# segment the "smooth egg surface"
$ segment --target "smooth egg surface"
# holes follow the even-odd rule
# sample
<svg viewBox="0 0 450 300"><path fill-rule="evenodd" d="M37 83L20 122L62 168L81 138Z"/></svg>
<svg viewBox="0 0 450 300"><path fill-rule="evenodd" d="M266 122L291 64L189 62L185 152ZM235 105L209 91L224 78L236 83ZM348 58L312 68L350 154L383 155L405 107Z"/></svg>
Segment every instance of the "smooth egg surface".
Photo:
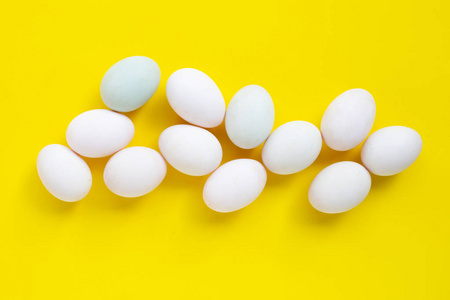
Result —
<svg viewBox="0 0 450 300"><path fill-rule="evenodd" d="M371 177L368 171L361 165L355 162L347 161L343 161L331 165L322 170L314 179L311 184L309 189L308 196L310 202L313 207L319 211L332 214L345 212L357 206L365 199L369 192L371 187Z"/></svg>
<svg viewBox="0 0 450 300"><path fill-rule="evenodd" d="M163 157L156 151L150 148L144 147L130 147L122 150L113 155L108 162L104 171L104 181L109 190L120 196L129 198L142 196L152 191L162 182L166 175L167 167Z"/></svg>
<svg viewBox="0 0 450 300"><path fill-rule="evenodd" d="M214 81L206 74L198 70L190 68L185 68L175 71L169 78L166 87L166 94L170 105L179 116L188 122L195 125L207 128L211 128L219 126L223 121L225 113L225 102L220 90Z"/></svg>
<svg viewBox="0 0 450 300"><path fill-rule="evenodd" d="M249 85L239 90L233 97L227 108L225 120L226 131L231 141L237 146L244 149L252 149L262 144L268 137L273 127L275 115L274 107L271 96L263 87L256 85Z"/></svg>
<svg viewBox="0 0 450 300"><path fill-rule="evenodd" d="M108 156L122 149L128 145L133 138L135 129L131 120L125 115L104 109L95 109L83 113L74 118L69 125L66 132L66 138L70 148L79 154L86 157L96 158Z"/></svg>
<svg viewBox="0 0 450 300"><path fill-rule="evenodd" d="M317 158L320 153L322 146L322 137L320 132L316 126L306 121L291 121L280 126L271 134L265 143L262 152L262 159L265 166L273 173L284 175L296 173L303 170L312 164Z"/></svg>
<svg viewBox="0 0 450 300"><path fill-rule="evenodd" d="M333 100L324 113L321 123L321 130L323 138L326 144L331 148L338 151L347 151L357 146L366 138L370 131L374 122L376 110L374 99L370 93L363 89L352 89L343 93Z"/></svg>
<svg viewBox="0 0 450 300"><path fill-rule="evenodd" d="M211 133L205 129L196 126L188 125L175 125L168 128L162 132L159 138L159 147L162 154L170 165L179 171L188 175L197 176L202 176L213 172L221 163L223 154L221 145L217 138Z"/></svg>
<svg viewBox="0 0 450 300"><path fill-rule="evenodd" d="M106 106L113 110L121 112L127 112L135 110L144 105L155 93L160 82L161 74L160 69L156 62L149 58L144 56L133 56L121 60L112 66L105 74L101 83L100 90L102 99Z"/></svg>
<svg viewBox="0 0 450 300"><path fill-rule="evenodd" d="M90 169L84 160L70 149L65 146L57 144L50 144L42 149L39 154L37 160L37 171L42 182L45 187L54 197L67 202L75 202L80 200L86 196L89 192L92 184L92 177Z"/></svg>
<svg viewBox="0 0 450 300"><path fill-rule="evenodd" d="M389 126L381 129L371 134L364 144L362 149L361 156L364 165L372 174L383 176L389 176L397 174L403 171L413 164L420 154L422 147L422 140L420 135L413 129L402 126Z"/></svg>
<svg viewBox="0 0 450 300"><path fill-rule="evenodd" d="M228 162L218 168L215 172L210 175L205 184L203 192L203 197L205 202L208 207L215 211L224 213L236 211L250 204L260 195L264 188L267 180L267 174L263 165L256 160L248 159L236 159Z"/></svg>

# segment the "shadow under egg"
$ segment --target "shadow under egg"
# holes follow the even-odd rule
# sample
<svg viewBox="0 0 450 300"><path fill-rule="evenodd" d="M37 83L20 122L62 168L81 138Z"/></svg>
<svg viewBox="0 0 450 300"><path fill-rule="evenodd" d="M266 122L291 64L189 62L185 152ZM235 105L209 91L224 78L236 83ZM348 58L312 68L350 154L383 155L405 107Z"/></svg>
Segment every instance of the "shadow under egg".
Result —
<svg viewBox="0 0 450 300"><path fill-rule="evenodd" d="M361 159L360 155L362 144L350 150L346 151L338 151L334 150L327 146L325 142L323 142L321 151L317 159L313 164L323 166L323 168L337 162L346 161L353 161L361 164Z"/></svg>

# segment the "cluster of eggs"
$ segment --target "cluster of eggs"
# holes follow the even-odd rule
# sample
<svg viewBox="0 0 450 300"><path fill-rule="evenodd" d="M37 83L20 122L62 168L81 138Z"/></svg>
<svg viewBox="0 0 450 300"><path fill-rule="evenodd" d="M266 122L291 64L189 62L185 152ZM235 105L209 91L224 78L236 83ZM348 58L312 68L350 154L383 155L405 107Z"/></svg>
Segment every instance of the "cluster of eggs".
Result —
<svg viewBox="0 0 450 300"><path fill-rule="evenodd" d="M157 187L165 178L167 169L166 162L182 173L193 176L203 176L211 173L204 186L203 197L207 206L218 212L230 212L238 210L252 203L263 192L267 179L266 168L275 174L286 175L302 171L313 163L321 151L323 139L328 146L337 151L347 151L362 143L371 130L375 117L375 103L371 94L363 89L351 89L338 96L328 107L323 116L320 130L314 125L305 121L293 121L283 124L272 132L275 114L271 95L262 86L250 85L242 88L232 98L227 109L221 91L211 78L199 70L188 68L178 70L171 75L166 86L167 99L175 112L191 125L174 125L164 130L159 137L159 152L147 147L126 147L134 136L134 125L128 117L120 113L136 110L147 102L154 94L159 84L161 76L159 66L151 59L140 55L123 59L112 66L103 77L100 88L102 100L111 110L101 109L91 110L78 115L68 126L66 136L69 147L53 144L44 147L38 155L37 167L40 178L47 190L57 198L69 202L75 202L85 197L91 188L92 176L89 167L79 155L92 158L111 156L104 170L104 182L113 193L123 197L137 197L145 195ZM422 147L421 136L411 128L400 126L391 126L376 131L364 142L361 155L363 165L349 161L338 162L323 169L312 181L308 194L309 200L313 207L325 213L339 213L352 209L365 199L371 187L371 173L382 176L394 175L408 168L418 157ZM218 139L206 129L219 126L224 121L229 139L237 146L244 149L252 149L264 143L262 151L262 163L252 159L236 159L222 165L222 148Z"/></svg>

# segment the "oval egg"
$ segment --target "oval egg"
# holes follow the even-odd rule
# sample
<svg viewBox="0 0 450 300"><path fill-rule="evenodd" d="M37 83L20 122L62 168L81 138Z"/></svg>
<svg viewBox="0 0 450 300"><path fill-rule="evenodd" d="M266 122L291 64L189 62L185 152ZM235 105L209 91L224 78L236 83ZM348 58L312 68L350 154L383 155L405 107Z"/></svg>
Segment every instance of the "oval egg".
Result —
<svg viewBox="0 0 450 300"><path fill-rule="evenodd" d="M345 212L357 206L365 199L369 192L371 187L371 177L368 171L361 165L355 162L347 161L343 161L331 165L322 170L314 179L311 184L309 189L308 196L310 202L313 207L319 211L332 214Z"/></svg>
<svg viewBox="0 0 450 300"><path fill-rule="evenodd" d="M188 122L195 125L207 128L211 128L219 126L223 121L225 113L225 101L218 87L212 79L204 73L198 70L190 68L185 68L175 71L169 78L166 87L166 94L170 105L179 116Z"/></svg>
<svg viewBox="0 0 450 300"><path fill-rule="evenodd" d="M52 144L43 148L40 152L37 159L37 168L39 176L46 189L54 196L59 199L68 202L73 202L78 201L85 197L89 192L92 184L92 177L90 169L84 160L67 147L59 144Z"/></svg>
<svg viewBox="0 0 450 300"><path fill-rule="evenodd" d="M144 147L130 147L122 150L113 155L108 162L104 171L104 181L109 190L120 196L129 198L142 196L154 190L163 180L166 174L167 168L166 164L162 156L156 151L150 148Z"/></svg>
<svg viewBox="0 0 450 300"><path fill-rule="evenodd" d="M179 171L188 175L197 176L202 176L213 172L220 164L222 160L222 148L220 143L214 135L208 131L202 128L190 125L175 125L168 128L162 132L159 138L159 147L162 154L169 164Z"/></svg>
<svg viewBox="0 0 450 300"><path fill-rule="evenodd" d="M72 120L67 129L66 134L66 138L70 148L79 154L86 157L96 158L108 156L122 149L128 145L132 139L134 134L134 126L131 120L124 115L109 110L101 109L97 109L84 112Z"/></svg>
<svg viewBox="0 0 450 300"><path fill-rule="evenodd" d="M321 121L321 130L324 141L330 148L339 151L347 151L357 146L366 138L370 131L374 122L376 110L374 99L370 93L362 89L352 89L343 93L333 100L326 110Z"/></svg>
<svg viewBox="0 0 450 300"><path fill-rule="evenodd" d="M389 176L397 174L403 171L413 164L420 154L422 147L422 140L420 135L414 130L410 128L402 126L389 126L381 129L373 133L366 141L363 146L361 154L362 161L365 167L373 174L383 176Z"/></svg>
<svg viewBox="0 0 450 300"><path fill-rule="evenodd" d="M153 96L156 91L160 81L161 75L160 69L156 62L149 58L144 56L133 56L121 60L112 66L105 74L101 82L100 90L102 99L106 106L113 110L121 112L127 112L135 110L142 106Z"/></svg>
<svg viewBox="0 0 450 300"><path fill-rule="evenodd" d="M264 145L262 152L262 159L265 166L273 173L284 175L296 173L303 170L312 164L317 158L321 150L322 144L322 140L321 133L315 125L305 121L293 121L284 124L277 128L269 137Z"/></svg>
<svg viewBox="0 0 450 300"><path fill-rule="evenodd" d="M213 210L224 213L236 211L250 204L260 195L264 188L267 180L267 174L263 165L256 160L248 159L238 159L226 163L220 167L213 173L209 177L206 182L203 191L203 197L207 206Z"/></svg>
<svg viewBox="0 0 450 300"><path fill-rule="evenodd" d="M268 137L273 127L275 114L274 107L270 94L262 87L257 85L249 85L239 90L233 97L227 108L225 120L226 131L231 141L237 146L244 149L251 149L256 147L263 143Z"/></svg>

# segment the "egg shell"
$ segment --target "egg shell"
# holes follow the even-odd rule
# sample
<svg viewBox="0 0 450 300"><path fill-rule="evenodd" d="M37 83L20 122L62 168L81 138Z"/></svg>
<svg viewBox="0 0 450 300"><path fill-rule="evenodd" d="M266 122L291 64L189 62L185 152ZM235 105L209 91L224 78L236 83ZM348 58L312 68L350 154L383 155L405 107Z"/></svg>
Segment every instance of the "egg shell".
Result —
<svg viewBox="0 0 450 300"><path fill-rule="evenodd" d="M355 162L347 161L343 161L331 165L322 170L314 179L310 186L308 194L309 200L312 206L319 211L332 214L345 212L357 206L365 199L369 192L371 187L371 177L368 171L361 165Z"/></svg>
<svg viewBox="0 0 450 300"><path fill-rule="evenodd" d="M224 213L236 211L250 204L260 195L264 188L267 180L267 174L263 165L256 160L248 159L237 159L226 163L218 168L215 172L210 175L205 184L203 192L203 197L207 206L213 210Z"/></svg>
<svg viewBox="0 0 450 300"><path fill-rule="evenodd" d="M144 56L133 56L121 60L113 65L105 74L101 82L100 91L102 99L106 106L113 110L121 112L127 112L135 110L144 105L155 93L160 82L161 74L160 69L156 62L149 58Z"/></svg>
<svg viewBox="0 0 450 300"><path fill-rule="evenodd" d="M174 125L164 130L159 137L159 148L162 154L169 164L179 171L188 175L197 176L202 176L213 172L221 163L223 154L221 145L217 138L211 133L205 129L190 125Z"/></svg>
<svg viewBox="0 0 450 300"><path fill-rule="evenodd" d="M37 160L37 169L40 179L47 190L55 197L63 201L70 202L75 202L80 200L86 196L89 192L92 184L92 177L90 169L84 160L67 147L59 144L50 144L42 149L39 154Z"/></svg>
<svg viewBox="0 0 450 300"><path fill-rule="evenodd" d="M70 148L82 156L95 158L108 156L122 149L128 145L133 138L135 129L131 120L124 115L109 110L101 109L97 109L84 112L72 120L67 129L66 134L66 138Z"/></svg>
<svg viewBox="0 0 450 300"><path fill-rule="evenodd" d="M108 162L104 171L104 181L109 190L120 196L129 198L142 196L154 190L162 182L165 177L167 169L166 163L161 155L156 151L150 148L144 147L130 147L122 150L113 155Z"/></svg>
<svg viewBox="0 0 450 300"><path fill-rule="evenodd" d="M338 151L347 151L359 145L368 135L373 125L376 111L375 102L371 94L365 90L361 89L352 89L343 93L333 100L324 113L321 123L321 130L323 138L326 144L331 148Z"/></svg>
<svg viewBox="0 0 450 300"><path fill-rule="evenodd" d="M322 145L322 137L320 132L316 126L306 121L291 121L280 126L270 135L263 148L262 153L262 160L267 169L276 174L284 175L296 173L303 170L312 164L317 158L320 153Z"/></svg>
<svg viewBox="0 0 450 300"><path fill-rule="evenodd" d="M397 174L403 171L413 164L420 154L422 147L422 140L420 135L414 130L410 128L402 126L389 126L381 129L373 133L366 141L363 146L361 154L362 161L364 165L371 173L382 176L389 176Z"/></svg>
<svg viewBox="0 0 450 300"><path fill-rule="evenodd" d="M251 149L260 145L268 138L273 127L275 115L274 107L271 96L263 87L256 85L251 85L243 87L233 97L227 108L225 119L226 132L231 141L237 146L244 149Z"/></svg>
<svg viewBox="0 0 450 300"><path fill-rule="evenodd" d="M166 94L170 105L179 116L188 122L192 124L207 128L211 128L219 126L223 121L225 113L225 102L220 90L214 81L206 74L198 70L190 68L185 68L175 71L169 78L166 87Z"/></svg>

